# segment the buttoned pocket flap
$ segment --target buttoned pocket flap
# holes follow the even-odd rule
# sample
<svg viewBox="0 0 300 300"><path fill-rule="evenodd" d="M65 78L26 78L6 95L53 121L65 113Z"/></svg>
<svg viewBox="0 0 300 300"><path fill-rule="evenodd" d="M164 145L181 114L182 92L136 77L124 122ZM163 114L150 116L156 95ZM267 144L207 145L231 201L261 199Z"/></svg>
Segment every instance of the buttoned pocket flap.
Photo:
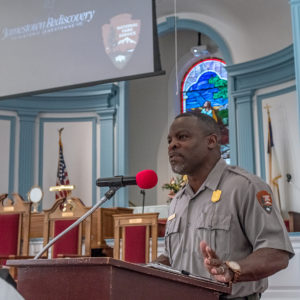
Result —
<svg viewBox="0 0 300 300"><path fill-rule="evenodd" d="M211 228L211 218L209 218L207 214L204 213L200 213L197 219L196 224L196 228L201 229L201 228L205 228L207 229Z"/></svg>
<svg viewBox="0 0 300 300"><path fill-rule="evenodd" d="M230 228L231 219L231 215L218 215L218 216L213 218L212 227L213 229L220 230L224 230L228 231Z"/></svg>
<svg viewBox="0 0 300 300"><path fill-rule="evenodd" d="M204 213L200 213L198 218L196 227L199 229L203 228L207 229L216 230L229 230L230 227L231 217L230 215L223 216L225 215L220 215L212 217L211 216Z"/></svg>

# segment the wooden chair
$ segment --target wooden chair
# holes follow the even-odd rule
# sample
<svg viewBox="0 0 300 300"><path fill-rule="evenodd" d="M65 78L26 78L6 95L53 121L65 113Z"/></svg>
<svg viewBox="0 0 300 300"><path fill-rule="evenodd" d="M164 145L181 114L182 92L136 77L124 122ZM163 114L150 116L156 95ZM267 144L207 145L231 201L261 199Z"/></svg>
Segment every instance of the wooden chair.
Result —
<svg viewBox="0 0 300 300"><path fill-rule="evenodd" d="M43 240L44 246L49 242L50 238L56 236L68 227L89 210L79 198L73 197L68 199L58 199L49 210L44 210L44 219ZM83 226L85 230L85 256L90 256L91 252L91 215L82 222L55 242L52 248L51 254L51 258L71 256L82 256L82 254ZM43 255L48 256L48 251Z"/></svg>
<svg viewBox="0 0 300 300"><path fill-rule="evenodd" d="M151 261L155 260L157 256L158 221L158 217L159 213L147 213L143 214L123 214L113 215L114 221L114 258L120 259L120 240L122 236L122 260L135 263L148 263L150 255L150 237L152 237L151 252L152 252ZM122 229L121 236L120 233L120 229Z"/></svg>
<svg viewBox="0 0 300 300"><path fill-rule="evenodd" d="M92 215L92 222L94 225L92 228L92 234L91 249L95 249L100 251L101 256L108 256L113 257L113 248L109 247L106 243L105 239L114 239L114 222L113 215L118 214L132 214L134 209L121 207L105 208L99 207Z"/></svg>
<svg viewBox="0 0 300 300"><path fill-rule="evenodd" d="M290 211L288 212L289 216L289 231L292 232L300 232L300 212Z"/></svg>
<svg viewBox="0 0 300 300"><path fill-rule="evenodd" d="M29 236L30 226L31 202L24 201L24 199L17 193L12 193L12 199L7 197L9 194L4 194L0 195L0 256L1 266L5 265L7 259L15 259L22 258L20 259L28 258L29 252ZM16 271L13 267L10 270L12 277L16 278Z"/></svg>

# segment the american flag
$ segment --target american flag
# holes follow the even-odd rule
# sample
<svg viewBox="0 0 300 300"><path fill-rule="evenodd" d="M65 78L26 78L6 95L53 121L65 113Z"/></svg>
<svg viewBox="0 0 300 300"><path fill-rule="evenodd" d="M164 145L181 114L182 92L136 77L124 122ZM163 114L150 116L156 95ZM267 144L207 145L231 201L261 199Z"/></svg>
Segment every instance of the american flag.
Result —
<svg viewBox="0 0 300 300"><path fill-rule="evenodd" d="M278 180L282 177L278 162L278 161L274 145L272 126L269 108L271 107L267 105L265 108L267 109L268 119L268 138L267 151L269 158L269 183L277 200L280 210L281 212L281 204L279 186Z"/></svg>
<svg viewBox="0 0 300 300"><path fill-rule="evenodd" d="M66 166L63 153L63 147L61 139L61 133L63 129L62 127L59 131L59 155L57 173L56 186L65 185L69 185L70 183ZM68 195L69 191L63 190L61 191L56 191L55 196L55 198L56 200L60 198L66 198Z"/></svg>

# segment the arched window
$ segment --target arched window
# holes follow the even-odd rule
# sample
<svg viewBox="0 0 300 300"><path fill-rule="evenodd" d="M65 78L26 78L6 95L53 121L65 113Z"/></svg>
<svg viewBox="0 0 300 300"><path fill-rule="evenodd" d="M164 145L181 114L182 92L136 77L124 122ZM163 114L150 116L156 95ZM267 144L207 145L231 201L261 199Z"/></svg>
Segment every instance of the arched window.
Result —
<svg viewBox="0 0 300 300"><path fill-rule="evenodd" d="M186 73L183 79L181 87L181 112L184 112L194 110L201 110L201 112L213 117L220 126L222 136L221 139L221 147L222 157L229 163L230 154L229 147L228 114L227 76L227 72L225 68L226 64L223 60L216 58L207 58L199 61L193 65L191 67Z"/></svg>

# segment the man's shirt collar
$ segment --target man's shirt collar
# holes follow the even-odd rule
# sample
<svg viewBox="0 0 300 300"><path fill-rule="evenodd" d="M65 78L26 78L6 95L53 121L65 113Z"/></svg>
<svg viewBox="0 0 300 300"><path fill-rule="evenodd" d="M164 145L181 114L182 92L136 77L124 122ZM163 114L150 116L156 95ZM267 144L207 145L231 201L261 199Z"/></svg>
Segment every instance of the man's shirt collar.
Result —
<svg viewBox="0 0 300 300"><path fill-rule="evenodd" d="M202 185L196 193L194 193L192 189L189 185L189 184L186 185L178 196L180 197L183 192L190 196L191 197L195 197L195 196L206 188L208 188L213 191L216 190L219 184L222 175L227 166L226 162L225 162L221 157L208 175L208 176Z"/></svg>

